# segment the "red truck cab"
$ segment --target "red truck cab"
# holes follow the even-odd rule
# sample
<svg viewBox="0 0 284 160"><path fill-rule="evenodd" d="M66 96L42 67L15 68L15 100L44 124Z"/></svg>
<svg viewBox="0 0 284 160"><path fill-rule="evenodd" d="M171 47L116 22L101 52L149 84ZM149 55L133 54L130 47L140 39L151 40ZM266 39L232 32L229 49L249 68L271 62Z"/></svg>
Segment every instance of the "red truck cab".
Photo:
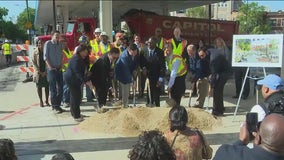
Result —
<svg viewBox="0 0 284 160"><path fill-rule="evenodd" d="M67 22L67 26L66 33L60 35L63 37L67 40L69 49L73 51L75 47L79 44L78 41L80 36L84 34L85 35L91 40L94 38L93 33L93 32L97 26L96 24L96 20L93 18L79 18L75 20L70 20ZM43 43L44 43L52 38L51 37L50 35L45 35L47 36L38 36L37 38L43 41Z"/></svg>

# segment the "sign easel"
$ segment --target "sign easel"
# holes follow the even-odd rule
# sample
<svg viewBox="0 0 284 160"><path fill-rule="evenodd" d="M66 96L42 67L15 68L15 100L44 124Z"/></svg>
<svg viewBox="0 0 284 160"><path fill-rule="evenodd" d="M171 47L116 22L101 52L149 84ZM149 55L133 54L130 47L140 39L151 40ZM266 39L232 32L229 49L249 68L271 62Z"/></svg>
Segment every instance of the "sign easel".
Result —
<svg viewBox="0 0 284 160"><path fill-rule="evenodd" d="M264 76L266 75L265 67L282 67L283 38L283 34L261 34L257 35L233 35L232 62L232 67L247 67L246 73L243 82L240 93L238 99L234 114L233 119L234 120L238 110L241 97L244 89L245 83L247 78L255 80L255 81L264 78L262 77L252 76L248 76L251 67L262 67ZM256 90L256 104L258 104L258 90Z"/></svg>

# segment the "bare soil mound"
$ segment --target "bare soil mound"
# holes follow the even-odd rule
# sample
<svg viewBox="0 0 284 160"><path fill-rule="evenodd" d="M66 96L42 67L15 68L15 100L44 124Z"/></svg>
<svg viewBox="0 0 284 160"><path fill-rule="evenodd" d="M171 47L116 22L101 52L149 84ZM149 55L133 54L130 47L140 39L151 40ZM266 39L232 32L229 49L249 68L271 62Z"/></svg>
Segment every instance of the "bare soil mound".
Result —
<svg viewBox="0 0 284 160"><path fill-rule="evenodd" d="M169 129L168 114L171 108L163 107L156 107L152 108L144 107L135 107L137 108L132 108L113 110L101 114L95 113L95 115L87 119L79 124L79 128L86 131L91 132L96 132L108 134L112 134L124 136L137 136L142 132L140 131L157 129L163 132ZM189 118L189 122L188 126L195 128L198 128L202 130L211 130L217 126L221 126L221 120L215 118L209 113L201 109L191 108L187 108Z"/></svg>

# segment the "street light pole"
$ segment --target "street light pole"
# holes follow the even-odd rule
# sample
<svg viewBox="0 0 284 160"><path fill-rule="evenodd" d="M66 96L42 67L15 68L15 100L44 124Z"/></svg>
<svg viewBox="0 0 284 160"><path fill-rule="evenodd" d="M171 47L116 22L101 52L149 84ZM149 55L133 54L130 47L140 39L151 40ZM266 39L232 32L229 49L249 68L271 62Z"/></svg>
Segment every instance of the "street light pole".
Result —
<svg viewBox="0 0 284 160"><path fill-rule="evenodd" d="M26 0L26 4L27 16L27 23L30 23L30 17L28 4L28 0ZM30 33L30 28L27 28L28 32L28 38L29 42L31 42Z"/></svg>

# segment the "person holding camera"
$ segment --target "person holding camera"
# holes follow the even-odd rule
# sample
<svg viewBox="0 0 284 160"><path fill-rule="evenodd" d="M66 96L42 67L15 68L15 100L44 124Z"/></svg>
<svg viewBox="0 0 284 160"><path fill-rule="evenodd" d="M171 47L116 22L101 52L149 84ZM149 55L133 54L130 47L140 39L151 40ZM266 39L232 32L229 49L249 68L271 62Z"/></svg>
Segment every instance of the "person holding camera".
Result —
<svg viewBox="0 0 284 160"><path fill-rule="evenodd" d="M253 106L250 112L254 112L258 113L258 121L262 121L266 115L273 113L278 113L284 115L284 93L282 89L283 89L284 85L283 81L280 76L279 76L275 74L268 74L264 79L257 81L258 88L261 89L262 95L264 99L264 103L256 104L258 105Z"/></svg>
<svg viewBox="0 0 284 160"><path fill-rule="evenodd" d="M242 160L240 159L249 160L284 160L284 138L283 136L284 132L284 128L282 127L284 123L284 116L274 113L266 116L258 129L258 126L256 132L251 132L254 136L254 147L249 149L246 145L250 142L249 136L250 132L249 134L247 123L243 123L240 129L239 140L232 145L225 144L220 147L217 151L213 159L214 160L222 160L226 159L230 156L230 160Z"/></svg>

